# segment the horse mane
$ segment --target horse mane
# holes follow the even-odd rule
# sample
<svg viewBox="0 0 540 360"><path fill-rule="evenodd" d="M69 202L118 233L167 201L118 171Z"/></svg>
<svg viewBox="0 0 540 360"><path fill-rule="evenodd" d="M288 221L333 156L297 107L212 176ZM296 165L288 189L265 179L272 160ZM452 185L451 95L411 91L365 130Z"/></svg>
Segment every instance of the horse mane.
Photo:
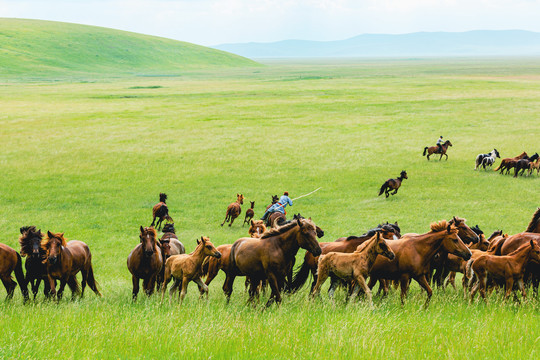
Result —
<svg viewBox="0 0 540 360"><path fill-rule="evenodd" d="M400 228L397 224L397 221L396 223L392 223L386 222L386 224L382 224L382 223L377 226L377 228L381 229L385 229L389 231L396 230L392 232L396 233L394 232L396 231L399 233L401 233L401 229ZM385 228L385 227L389 227L393 229L391 229Z"/></svg>
<svg viewBox="0 0 540 360"><path fill-rule="evenodd" d="M160 202L161 202L165 203L167 198L167 195L164 193L160 193L159 196Z"/></svg>
<svg viewBox="0 0 540 360"><path fill-rule="evenodd" d="M525 232L534 232L537 227L540 220L540 208L538 208L534 214Z"/></svg>
<svg viewBox="0 0 540 360"><path fill-rule="evenodd" d="M152 227L145 227L144 230L153 234L153 235L156 240L158 239L157 235L157 231Z"/></svg>
<svg viewBox="0 0 540 360"><path fill-rule="evenodd" d="M453 231L457 231L457 229L453 223L445 220L442 220L437 222L431 223L430 228L431 231L434 232L446 231L446 230L450 224L451 227L452 232Z"/></svg>
<svg viewBox="0 0 540 360"><path fill-rule="evenodd" d="M19 243L21 247L21 256L25 256L31 254L33 250L31 243L26 240L32 237L39 237L41 243L43 235L39 230L37 230L35 226L25 226L20 229L21 234L19 238Z"/></svg>
<svg viewBox="0 0 540 360"><path fill-rule="evenodd" d="M291 221L279 227L275 228L268 229L262 234L261 239L263 239L275 236L280 235L290 230L296 226L298 225L296 221Z"/></svg>
<svg viewBox="0 0 540 360"><path fill-rule="evenodd" d="M175 231L174 224L168 223L166 223L163 228L163 233L171 233L175 234Z"/></svg>
<svg viewBox="0 0 540 360"><path fill-rule="evenodd" d="M373 241L376 241L376 236L372 236L372 237L361 244L359 245L358 246L355 251L356 253L360 253L366 250L369 245L372 244Z"/></svg>
<svg viewBox="0 0 540 360"><path fill-rule="evenodd" d="M474 232L478 235L484 234L482 230L480 229L478 225L474 225L476 226L470 227L473 232Z"/></svg>
<svg viewBox="0 0 540 360"><path fill-rule="evenodd" d="M60 239L61 243L61 246L66 247L67 245L67 240L64 238L63 233L51 233L55 239L56 238ZM48 246L50 239L48 235L49 231L43 238L41 242L41 245L44 249L45 248Z"/></svg>

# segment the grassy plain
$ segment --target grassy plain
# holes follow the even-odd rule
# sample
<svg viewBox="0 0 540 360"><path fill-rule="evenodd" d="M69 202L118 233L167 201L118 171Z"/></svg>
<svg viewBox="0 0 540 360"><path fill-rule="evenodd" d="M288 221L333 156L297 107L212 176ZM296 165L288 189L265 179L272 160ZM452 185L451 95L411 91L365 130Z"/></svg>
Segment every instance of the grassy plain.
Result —
<svg viewBox="0 0 540 360"><path fill-rule="evenodd" d="M307 61L272 61L259 68L183 72L179 77L137 77L111 80L56 76L29 84L12 75L0 79L1 168L0 213L1 241L17 249L18 227L35 223L41 230L64 231L68 239L84 240L92 250L96 276L105 297L98 299L90 291L83 300L53 304L40 301L24 306L19 292L12 302L0 303L0 358L216 358L221 359L294 358L537 358L540 350L539 299L519 304L502 302L498 294L487 304L469 304L455 290L436 290L430 308L422 309L425 296L415 284L403 308L395 291L385 300L376 297L373 311L361 303L333 306L326 300L309 302L306 289L284 299L282 306L267 309L246 307L242 281L237 281L230 306L226 306L221 290L222 274L211 284L209 302L199 301L196 286L190 285L183 307L141 297L135 304L130 301L131 281L125 264L128 253L138 242L138 226L151 223L151 208L162 191L169 195L168 202L180 239L191 252L198 236L207 235L217 244L231 243L247 231L238 220L231 228L219 226L228 205L239 191L255 203L258 217L272 195L288 190L293 197L322 186L320 192L296 202L291 210L310 217L327 232L324 241L362 232L382 221L399 221L403 233L428 231L430 222L459 215L488 232L501 229L511 234L524 230L540 202L538 177L518 178L473 170L475 156L496 147L503 157L539 151L540 69L537 59L434 59ZM433 144L440 134L453 142L448 161L427 161L421 154L424 146ZM388 177L396 177L402 169L410 174L397 195L388 199L377 197L379 187Z"/></svg>

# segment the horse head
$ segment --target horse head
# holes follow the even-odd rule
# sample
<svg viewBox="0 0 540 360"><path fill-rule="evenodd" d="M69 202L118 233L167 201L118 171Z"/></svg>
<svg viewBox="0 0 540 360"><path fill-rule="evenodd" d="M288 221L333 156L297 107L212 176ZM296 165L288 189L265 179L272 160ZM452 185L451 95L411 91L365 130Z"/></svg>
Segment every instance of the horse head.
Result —
<svg viewBox="0 0 540 360"><path fill-rule="evenodd" d="M150 257L154 255L155 249L157 242L157 234L156 230L152 227L144 227L140 226L140 241L142 245L143 252L145 257Z"/></svg>
<svg viewBox="0 0 540 360"><path fill-rule="evenodd" d="M163 233L175 233L175 230L174 223L166 223L163 228Z"/></svg>
<svg viewBox="0 0 540 360"><path fill-rule="evenodd" d="M530 259L538 263L540 263L540 248L539 244L531 239L530 241L530 245L532 248L531 252Z"/></svg>
<svg viewBox="0 0 540 360"><path fill-rule="evenodd" d="M461 218L457 217L454 216L449 222L449 224L452 224L456 226L459 232L459 237L466 243L472 243L474 244L479 242L479 237L476 232L471 229L466 223L465 225L466 219Z"/></svg>
<svg viewBox="0 0 540 360"><path fill-rule="evenodd" d="M248 231L251 237L255 237L258 238L266 231L266 227L263 220L253 220L252 218L250 227Z"/></svg>
<svg viewBox="0 0 540 360"><path fill-rule="evenodd" d="M19 243L21 247L21 251L20 252L23 257L27 256L31 258L33 257L38 258L42 256L43 251L41 245L43 235L40 230L36 230L36 226L27 226L25 227L21 227L20 230L21 235L19 238Z"/></svg>
<svg viewBox="0 0 540 360"><path fill-rule="evenodd" d="M451 140L446 140L446 142L444 144L448 146L453 146L451 142L449 141Z"/></svg>
<svg viewBox="0 0 540 360"><path fill-rule="evenodd" d="M294 219L299 227L299 230L297 240L300 247L305 249L315 256L319 256L322 252L322 251L317 240L317 233L316 226L311 219L312 218L307 219L303 218L300 214L294 215Z"/></svg>
<svg viewBox="0 0 540 360"><path fill-rule="evenodd" d="M408 178L407 174L405 170L403 170L402 172L401 170L400 177L404 179L408 179Z"/></svg>
<svg viewBox="0 0 540 360"><path fill-rule="evenodd" d="M50 265L54 265L61 259L62 249L68 245L64 237L64 233L52 233L48 230L45 238L43 238L41 245L42 249L45 251L45 258L44 263L48 262Z"/></svg>
<svg viewBox="0 0 540 360"><path fill-rule="evenodd" d="M222 255L221 254L214 246L208 237L201 236L201 238L197 240L197 244L202 247L202 251L204 256L212 256L219 259Z"/></svg>
<svg viewBox="0 0 540 360"><path fill-rule="evenodd" d="M271 200L272 204L273 204L277 202L278 202L279 198L277 195L272 195L272 202Z"/></svg>
<svg viewBox="0 0 540 360"><path fill-rule="evenodd" d="M377 253L391 260L395 259L395 254L386 242L380 231L377 231L376 236L375 234L376 247L375 249Z"/></svg>
<svg viewBox="0 0 540 360"><path fill-rule="evenodd" d="M243 205L243 202L244 198L243 194L237 194L237 200L236 202L242 205Z"/></svg>
<svg viewBox="0 0 540 360"><path fill-rule="evenodd" d="M159 246L162 252L163 258L164 260L168 259L171 255L170 240L168 239L161 239L158 241L159 245Z"/></svg>
<svg viewBox="0 0 540 360"><path fill-rule="evenodd" d="M494 149L491 154L491 155L495 157L500 158L500 155L498 151L496 151L498 150L494 148Z"/></svg>
<svg viewBox="0 0 540 360"><path fill-rule="evenodd" d="M443 240L442 247L449 253L453 254L462 258L465 260L469 260L472 256L471 252L467 246L463 242L458 234L459 230L454 224L448 223L446 230L446 235Z"/></svg>

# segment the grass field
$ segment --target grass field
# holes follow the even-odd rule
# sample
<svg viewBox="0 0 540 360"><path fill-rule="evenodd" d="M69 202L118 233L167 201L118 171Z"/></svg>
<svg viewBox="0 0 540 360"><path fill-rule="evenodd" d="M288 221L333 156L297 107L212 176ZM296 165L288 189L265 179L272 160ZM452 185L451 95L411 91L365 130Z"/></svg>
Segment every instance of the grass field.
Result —
<svg viewBox="0 0 540 360"><path fill-rule="evenodd" d="M382 221L398 221L403 232L428 232L430 222L459 215L489 233L499 228L510 234L523 231L540 202L538 176L516 179L491 172L473 171L475 155L497 148L503 157L539 151L540 73L538 59L429 59L268 62L261 68L186 71L177 77L136 77L113 80L57 77L27 84L14 75L0 79L1 169L0 213L1 241L17 249L19 226L34 224L43 230L64 231L67 238L83 240L91 247L96 276L105 297L97 299L90 291L83 300L58 304L41 302L24 306L19 291L11 302L0 302L0 358L215 358L222 359L293 358L505 358L536 359L540 350L539 299L529 299L521 305L503 302L497 293L487 303L468 304L458 291L436 289L429 309L423 310L425 295L414 284L404 307L399 305L399 295L393 291L387 299L375 298L375 309L370 309L361 302L344 306L339 300L334 308L324 295L321 301L308 302L306 289L293 296L286 296L281 307L247 307L242 278L237 281L230 305L226 305L221 289L224 278L221 274L211 285L209 302L199 301L197 287L191 284L183 306L160 304L158 297L131 302L131 280L126 265L127 255L138 242L138 228L151 222L151 208L162 191L169 195L168 204L181 240L191 252L198 236L208 235L215 244L231 243L248 232L237 219L232 228L220 227L227 206L239 191L256 203L256 216L260 216L271 195L287 190L294 197L322 186L320 192L297 201L288 213L300 212L325 230L324 241L361 233ZM426 161L422 154L423 147L434 143L440 134L453 142L448 161ZM396 177L402 169L409 174L396 197L377 197L379 186L390 177Z"/></svg>

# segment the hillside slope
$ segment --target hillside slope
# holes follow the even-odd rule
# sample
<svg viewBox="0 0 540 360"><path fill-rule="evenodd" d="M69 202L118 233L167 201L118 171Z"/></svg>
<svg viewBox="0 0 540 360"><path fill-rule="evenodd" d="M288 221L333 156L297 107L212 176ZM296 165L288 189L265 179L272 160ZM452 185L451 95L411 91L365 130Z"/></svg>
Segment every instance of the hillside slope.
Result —
<svg viewBox="0 0 540 360"><path fill-rule="evenodd" d="M105 28L68 23L34 20L0 18L0 77L11 76L36 76L82 74L177 74L184 70L208 68L258 66L256 62L233 54L185 42Z"/></svg>

